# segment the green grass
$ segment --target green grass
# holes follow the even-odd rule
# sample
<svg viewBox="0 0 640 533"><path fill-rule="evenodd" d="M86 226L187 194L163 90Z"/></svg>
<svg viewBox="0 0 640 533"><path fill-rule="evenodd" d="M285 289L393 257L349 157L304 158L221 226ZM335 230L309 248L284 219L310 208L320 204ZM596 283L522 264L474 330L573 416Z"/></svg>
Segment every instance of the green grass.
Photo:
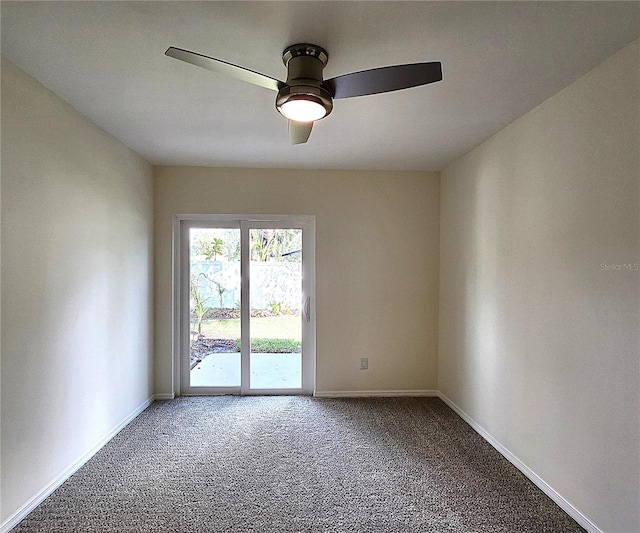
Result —
<svg viewBox="0 0 640 533"><path fill-rule="evenodd" d="M257 338L256 338L251 338L251 351L255 353L301 353L301 342L290 339ZM238 340L237 347L239 352L241 348L241 344Z"/></svg>
<svg viewBox="0 0 640 533"><path fill-rule="evenodd" d="M301 316L282 315L281 316L265 317L252 317L250 324L251 335L253 338L268 339L286 339L294 341L301 341ZM240 339L240 319L220 319L216 320L203 320L202 329L203 334L209 337L234 338Z"/></svg>
<svg viewBox="0 0 640 533"><path fill-rule="evenodd" d="M281 315L269 317L252 317L250 323L252 352L269 353L301 353L301 316ZM217 319L203 321L202 332L206 337L236 339L238 352L240 348L240 319Z"/></svg>

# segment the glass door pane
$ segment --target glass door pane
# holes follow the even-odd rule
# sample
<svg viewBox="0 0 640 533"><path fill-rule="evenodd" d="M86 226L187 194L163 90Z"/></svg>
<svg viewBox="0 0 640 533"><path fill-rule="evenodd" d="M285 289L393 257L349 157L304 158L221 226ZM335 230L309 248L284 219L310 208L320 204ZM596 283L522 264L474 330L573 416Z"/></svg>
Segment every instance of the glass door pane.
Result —
<svg viewBox="0 0 640 533"><path fill-rule="evenodd" d="M241 253L239 228L210 228L190 227L189 232L189 318L190 325L189 356L190 362L189 387L241 387L240 324L240 265Z"/></svg>
<svg viewBox="0 0 640 533"><path fill-rule="evenodd" d="M250 276L250 389L302 389L302 229L253 228L249 230Z"/></svg>

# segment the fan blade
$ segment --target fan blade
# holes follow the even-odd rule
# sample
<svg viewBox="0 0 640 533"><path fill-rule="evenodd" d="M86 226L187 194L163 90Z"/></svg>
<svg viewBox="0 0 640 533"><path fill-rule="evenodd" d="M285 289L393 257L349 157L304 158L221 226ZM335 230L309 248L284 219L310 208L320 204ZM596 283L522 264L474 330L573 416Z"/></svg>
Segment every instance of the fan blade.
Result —
<svg viewBox="0 0 640 533"><path fill-rule="evenodd" d="M429 62L385 67L351 73L336 77L325 81L325 85L330 89L336 99L390 92L436 82L442 80L441 62Z"/></svg>
<svg viewBox="0 0 640 533"><path fill-rule="evenodd" d="M289 138L292 145L306 143L311 133L313 125L313 122L300 122L289 120L288 123Z"/></svg>
<svg viewBox="0 0 640 533"><path fill-rule="evenodd" d="M173 47L170 47L166 50L165 55L218 73L227 75L243 81L275 91L280 91L278 90L286 84L284 82L233 64L218 59L212 58L193 52Z"/></svg>

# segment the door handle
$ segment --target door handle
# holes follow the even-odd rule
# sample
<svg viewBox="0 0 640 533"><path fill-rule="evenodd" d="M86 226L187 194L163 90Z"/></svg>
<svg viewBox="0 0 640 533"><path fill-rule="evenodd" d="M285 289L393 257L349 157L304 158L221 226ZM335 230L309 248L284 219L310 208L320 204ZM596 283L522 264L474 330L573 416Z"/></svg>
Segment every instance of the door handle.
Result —
<svg viewBox="0 0 640 533"><path fill-rule="evenodd" d="M307 297L304 304L304 313L306 317L306 321L309 322L310 322L310 297Z"/></svg>

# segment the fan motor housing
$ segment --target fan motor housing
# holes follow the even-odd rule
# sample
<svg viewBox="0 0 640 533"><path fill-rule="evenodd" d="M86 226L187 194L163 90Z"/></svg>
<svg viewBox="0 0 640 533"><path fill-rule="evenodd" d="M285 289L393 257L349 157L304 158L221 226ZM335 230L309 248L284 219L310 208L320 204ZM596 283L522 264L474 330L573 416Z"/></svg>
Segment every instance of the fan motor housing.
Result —
<svg viewBox="0 0 640 533"><path fill-rule="evenodd" d="M316 45L302 43L289 46L283 51L283 62L287 68L287 74L286 85L279 90L275 106L279 108L285 102L292 99L304 99L316 101L324 107L327 115L331 113L333 106L332 95L323 82L323 70L328 60L328 54L324 49Z"/></svg>
<svg viewBox="0 0 640 533"><path fill-rule="evenodd" d="M283 62L287 68L287 77L286 84L290 86L297 86L304 85L316 87L323 87L323 70L327 63L328 59L328 54L324 49L318 46L309 44L295 44L286 48L283 53Z"/></svg>

